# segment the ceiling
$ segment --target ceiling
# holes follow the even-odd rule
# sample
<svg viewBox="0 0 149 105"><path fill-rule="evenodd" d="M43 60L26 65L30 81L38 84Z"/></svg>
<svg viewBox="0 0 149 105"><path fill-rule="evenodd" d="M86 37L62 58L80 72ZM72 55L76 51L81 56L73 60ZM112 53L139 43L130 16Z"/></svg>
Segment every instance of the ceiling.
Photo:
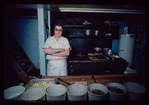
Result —
<svg viewBox="0 0 149 105"><path fill-rule="evenodd" d="M127 11L127 13L131 12L130 13L133 11L134 13L141 14L146 14L145 10L145 6L141 5L108 5L110 4L106 5L100 5L84 4L10 4L9 6L8 4L6 8L16 8L31 9L44 8L45 10L58 11L59 11L59 7L68 8L68 9L71 8L78 8L87 9L85 8L90 9L94 9L103 10L103 12L108 10L109 12L112 11L118 10L118 11L122 12Z"/></svg>

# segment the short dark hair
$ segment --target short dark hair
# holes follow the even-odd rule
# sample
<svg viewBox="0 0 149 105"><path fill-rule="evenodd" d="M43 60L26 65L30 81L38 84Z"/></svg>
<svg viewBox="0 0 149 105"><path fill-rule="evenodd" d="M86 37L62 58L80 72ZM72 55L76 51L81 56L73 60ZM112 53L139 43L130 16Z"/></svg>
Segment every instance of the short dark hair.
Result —
<svg viewBox="0 0 149 105"><path fill-rule="evenodd" d="M58 23L54 25L54 30L56 26L61 26L63 30L63 27L61 23Z"/></svg>

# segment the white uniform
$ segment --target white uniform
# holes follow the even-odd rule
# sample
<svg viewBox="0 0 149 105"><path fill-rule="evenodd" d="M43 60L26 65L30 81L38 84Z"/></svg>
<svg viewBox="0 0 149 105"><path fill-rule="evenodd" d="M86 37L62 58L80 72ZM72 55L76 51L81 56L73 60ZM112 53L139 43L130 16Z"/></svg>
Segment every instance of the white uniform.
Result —
<svg viewBox="0 0 149 105"><path fill-rule="evenodd" d="M46 58L48 60L47 69L47 76L66 76L68 75L67 70L67 62L66 58L68 57L59 57L51 55L48 55L47 53ZM67 49L65 48L70 48L71 51L71 47L69 43L68 39L62 36L61 37L59 41L57 42L55 38L54 37L54 36L51 37L49 37L46 41L44 47L44 48L48 48L50 46L54 49L58 48L62 48Z"/></svg>

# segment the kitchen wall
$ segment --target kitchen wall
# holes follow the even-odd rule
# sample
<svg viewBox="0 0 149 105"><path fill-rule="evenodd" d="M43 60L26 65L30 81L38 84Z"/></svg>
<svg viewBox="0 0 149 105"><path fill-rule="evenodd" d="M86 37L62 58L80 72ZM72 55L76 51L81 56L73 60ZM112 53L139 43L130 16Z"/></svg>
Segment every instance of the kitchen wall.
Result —
<svg viewBox="0 0 149 105"><path fill-rule="evenodd" d="M20 45L25 52L36 67L37 69L41 68L39 66L39 47L38 43L39 45L38 36L38 21L37 19L33 19L17 18L13 18L5 17L4 20L4 24L6 28L7 26L7 28L12 34Z"/></svg>

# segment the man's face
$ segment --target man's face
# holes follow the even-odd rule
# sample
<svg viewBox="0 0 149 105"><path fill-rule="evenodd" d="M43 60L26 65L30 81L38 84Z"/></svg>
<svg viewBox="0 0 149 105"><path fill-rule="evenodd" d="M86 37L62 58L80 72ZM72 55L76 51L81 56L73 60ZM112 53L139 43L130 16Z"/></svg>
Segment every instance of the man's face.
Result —
<svg viewBox="0 0 149 105"><path fill-rule="evenodd" d="M62 27L60 26L56 26L54 31L56 36L59 37L62 35Z"/></svg>

